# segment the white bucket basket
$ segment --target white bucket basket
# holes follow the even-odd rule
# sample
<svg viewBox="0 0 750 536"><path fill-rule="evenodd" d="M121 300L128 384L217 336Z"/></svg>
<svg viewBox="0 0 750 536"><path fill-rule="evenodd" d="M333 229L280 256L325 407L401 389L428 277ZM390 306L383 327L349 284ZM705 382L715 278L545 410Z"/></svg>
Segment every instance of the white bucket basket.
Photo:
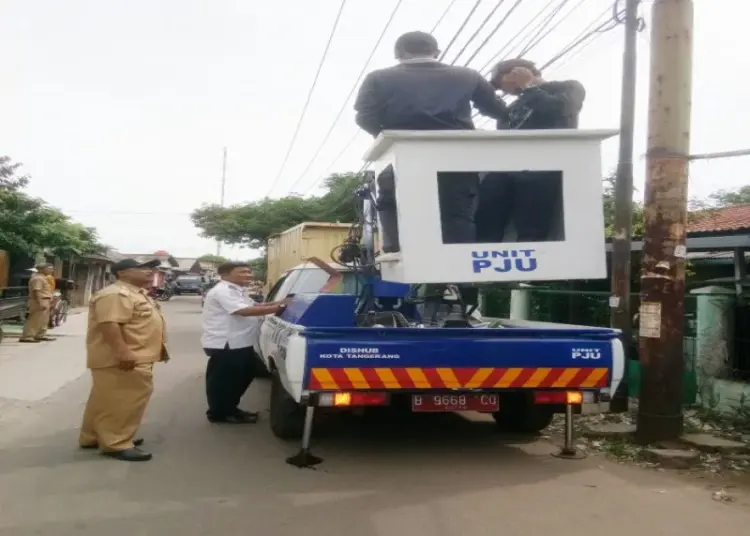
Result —
<svg viewBox="0 0 750 536"><path fill-rule="evenodd" d="M399 251L381 253L377 259L384 280L405 283L467 283L590 279L607 278L602 196L601 142L617 134L617 130L532 130L478 131L386 131L379 136L364 157L372 163L377 178L389 165L393 168ZM476 181L483 176L475 202L482 203L481 218L476 213L475 235L465 233L457 240L441 225L441 214L448 214L459 205L468 203L464 187L449 181ZM387 243L388 230L379 217L380 242ZM505 193L500 195L485 193L493 188ZM485 221L488 216L493 222L495 233ZM378 184L376 193L382 196L384 189ZM542 235L531 230L548 229ZM438 197L443 188L443 203Z"/></svg>

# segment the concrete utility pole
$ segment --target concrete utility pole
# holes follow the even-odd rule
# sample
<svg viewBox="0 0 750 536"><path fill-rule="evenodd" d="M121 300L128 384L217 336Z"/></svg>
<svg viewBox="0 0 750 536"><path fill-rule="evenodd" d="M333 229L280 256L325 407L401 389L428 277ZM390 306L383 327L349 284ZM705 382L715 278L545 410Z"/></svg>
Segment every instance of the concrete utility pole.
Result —
<svg viewBox="0 0 750 536"><path fill-rule="evenodd" d="M223 150L222 176L221 177L220 204L222 208L225 206L225 195L226 177L227 155L227 150L225 146ZM216 255L221 257L221 250L222 242L217 240L216 249Z"/></svg>
<svg viewBox="0 0 750 536"><path fill-rule="evenodd" d="M639 405L636 436L641 443L677 438L683 431L682 407L684 359L683 350L687 204L687 187L689 160L692 80L693 18L693 0L655 0L652 8L651 67L646 187L645 192L645 233L641 282L640 328L641 397Z"/></svg>
<svg viewBox="0 0 750 536"><path fill-rule="evenodd" d="M632 357L629 350L633 339L631 304L631 255L633 179L634 126L635 116L637 53L637 35L639 28L638 6L641 0L626 0L625 11L625 42L623 58L619 152L615 184L615 211L612 241L611 315L611 327L621 330L626 360ZM617 392L613 394L610 410L614 412L625 412L628 408L628 386L626 374Z"/></svg>

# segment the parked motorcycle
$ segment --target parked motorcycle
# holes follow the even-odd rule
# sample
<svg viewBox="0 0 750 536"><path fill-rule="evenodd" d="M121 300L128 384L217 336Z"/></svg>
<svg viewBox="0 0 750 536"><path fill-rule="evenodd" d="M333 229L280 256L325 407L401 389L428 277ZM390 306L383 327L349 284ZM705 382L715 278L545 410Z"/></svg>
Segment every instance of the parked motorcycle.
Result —
<svg viewBox="0 0 750 536"><path fill-rule="evenodd" d="M156 300L161 301L168 301L174 295L170 287L160 287L158 288L152 287L149 292L149 296Z"/></svg>

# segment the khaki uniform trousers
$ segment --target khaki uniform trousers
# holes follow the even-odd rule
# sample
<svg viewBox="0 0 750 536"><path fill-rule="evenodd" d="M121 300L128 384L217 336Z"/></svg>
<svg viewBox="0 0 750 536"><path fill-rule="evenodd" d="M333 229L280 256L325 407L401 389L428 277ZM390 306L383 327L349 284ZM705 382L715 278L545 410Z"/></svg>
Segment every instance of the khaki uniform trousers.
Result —
<svg viewBox="0 0 750 536"><path fill-rule="evenodd" d="M97 368L91 369L92 379L92 387L84 413L79 442L83 447L98 444L102 451L119 451L134 447L133 439L141 424L143 416L153 391L153 363L138 364L133 370L125 370L115 367Z"/></svg>
<svg viewBox="0 0 750 536"><path fill-rule="evenodd" d="M50 306L51 300L45 300L46 307L41 306L35 302L29 304L29 313L24 326L21 338L31 339L29 338L40 339L45 337L48 328L50 315Z"/></svg>

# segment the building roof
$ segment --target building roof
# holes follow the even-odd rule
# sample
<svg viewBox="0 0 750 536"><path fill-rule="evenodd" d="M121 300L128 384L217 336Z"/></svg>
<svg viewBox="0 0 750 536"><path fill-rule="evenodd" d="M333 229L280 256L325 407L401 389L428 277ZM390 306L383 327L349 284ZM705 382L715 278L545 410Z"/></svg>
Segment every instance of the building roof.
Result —
<svg viewBox="0 0 750 536"><path fill-rule="evenodd" d="M692 223L688 224L688 234L701 233L729 232L732 231L750 230L750 204L743 204L708 210L695 214L696 219Z"/></svg>
<svg viewBox="0 0 750 536"><path fill-rule="evenodd" d="M175 258L178 264L177 269L183 271L190 271L193 266L197 260L196 258Z"/></svg>

